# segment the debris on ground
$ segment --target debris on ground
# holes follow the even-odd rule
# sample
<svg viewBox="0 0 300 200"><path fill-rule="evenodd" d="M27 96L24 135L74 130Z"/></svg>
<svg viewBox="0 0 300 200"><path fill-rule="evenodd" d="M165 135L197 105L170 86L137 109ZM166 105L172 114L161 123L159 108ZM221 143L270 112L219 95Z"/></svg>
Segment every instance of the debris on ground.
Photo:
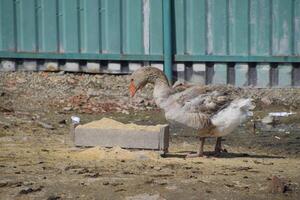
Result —
<svg viewBox="0 0 300 200"><path fill-rule="evenodd" d="M41 186L34 188L30 187L23 189L18 193L20 194L27 194L35 192L38 192L42 190L43 188L43 186Z"/></svg>
<svg viewBox="0 0 300 200"><path fill-rule="evenodd" d="M277 177L279 176L274 175L273 177L272 175L270 186L270 192L275 193L284 193L288 190L288 186L287 181L283 178Z"/></svg>
<svg viewBox="0 0 300 200"><path fill-rule="evenodd" d="M296 88L277 88L271 89L235 88L231 86L224 86L227 92L235 97L251 96L255 101L257 108L253 113L258 135L248 134L252 127L247 123L226 137L224 145L228 151L217 158L206 158L184 159L187 152L196 151L199 144L197 132L171 124L170 129L171 137L169 153L162 158L158 152L123 149L119 147L109 148L75 148L69 143L70 121L71 116L78 116L85 123L107 117L125 123L133 123L141 125L153 125L166 123L163 113L156 107L152 97L152 86L148 85L132 99L128 93L129 76L94 75L62 72L54 73L2 72L0 76L0 192L1 199L46 199L50 200L63 199L206 199L255 199L262 200L266 198L292 200L300 198L300 179L299 175L300 157L299 135L300 127L300 90ZM283 117L273 125L262 124L261 119L270 113L279 111L287 112L297 112L297 114ZM282 184L275 180L270 189L272 177L270 173L279 174L278 177L290 177ZM208 151L214 151L215 139L208 138L206 144ZM39 121L56 128L50 135L48 129L37 123ZM272 189L279 192L272 194Z"/></svg>
<svg viewBox="0 0 300 200"><path fill-rule="evenodd" d="M54 130L56 128L50 124L40 121L37 121L37 124L46 129Z"/></svg>

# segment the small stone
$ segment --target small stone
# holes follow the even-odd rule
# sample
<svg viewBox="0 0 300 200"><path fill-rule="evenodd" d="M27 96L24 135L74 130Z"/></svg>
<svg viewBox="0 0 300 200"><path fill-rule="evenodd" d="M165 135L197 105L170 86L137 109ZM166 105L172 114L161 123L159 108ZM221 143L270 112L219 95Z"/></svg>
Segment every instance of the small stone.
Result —
<svg viewBox="0 0 300 200"><path fill-rule="evenodd" d="M103 185L109 185L109 183L110 182L107 181L103 182Z"/></svg>
<svg viewBox="0 0 300 200"><path fill-rule="evenodd" d="M52 129L50 130L56 129L51 125L44 122L38 121L36 122L42 127L46 129Z"/></svg>
<svg viewBox="0 0 300 200"><path fill-rule="evenodd" d="M123 183L115 182L111 183L112 186L116 186L123 185Z"/></svg>
<svg viewBox="0 0 300 200"><path fill-rule="evenodd" d="M273 117L268 115L269 116L264 117L261 121L262 123L267 124L272 124L274 122L274 118Z"/></svg>
<svg viewBox="0 0 300 200"><path fill-rule="evenodd" d="M18 193L20 194L27 194L40 191L43 189L43 186L40 186L36 188L31 188L31 187L23 189Z"/></svg>
<svg viewBox="0 0 300 200"><path fill-rule="evenodd" d="M125 110L122 110L121 113L128 115L130 114L129 111Z"/></svg>
<svg viewBox="0 0 300 200"><path fill-rule="evenodd" d="M64 120L61 120L57 123L62 124L67 124L67 120L63 119Z"/></svg>
<svg viewBox="0 0 300 200"><path fill-rule="evenodd" d="M9 123L3 122L0 121L0 128L4 129L8 129L11 125Z"/></svg>
<svg viewBox="0 0 300 200"><path fill-rule="evenodd" d="M159 185L167 185L169 183L165 180L158 180L153 183L155 183Z"/></svg>
<svg viewBox="0 0 300 200"><path fill-rule="evenodd" d="M59 196L53 195L51 196L50 196L46 199L49 200L58 200L62 198Z"/></svg>
<svg viewBox="0 0 300 200"><path fill-rule="evenodd" d="M65 71L61 71L57 73L57 75L61 75L60 76L65 74Z"/></svg>
<svg viewBox="0 0 300 200"><path fill-rule="evenodd" d="M288 186L287 185L286 180L282 179L284 178L279 178L279 177L274 175L272 178L270 186L270 192L275 193L284 193L288 190Z"/></svg>
<svg viewBox="0 0 300 200"><path fill-rule="evenodd" d="M7 186L8 184L8 182L6 181L0 181L0 188L3 187Z"/></svg>
<svg viewBox="0 0 300 200"><path fill-rule="evenodd" d="M268 97L263 97L261 100L262 103L266 105L271 105L273 103L271 99Z"/></svg>
<svg viewBox="0 0 300 200"><path fill-rule="evenodd" d="M66 111L72 111L73 108L71 107L64 107L63 110Z"/></svg>
<svg viewBox="0 0 300 200"><path fill-rule="evenodd" d="M156 166L152 168L154 169L155 170L159 171L163 168Z"/></svg>

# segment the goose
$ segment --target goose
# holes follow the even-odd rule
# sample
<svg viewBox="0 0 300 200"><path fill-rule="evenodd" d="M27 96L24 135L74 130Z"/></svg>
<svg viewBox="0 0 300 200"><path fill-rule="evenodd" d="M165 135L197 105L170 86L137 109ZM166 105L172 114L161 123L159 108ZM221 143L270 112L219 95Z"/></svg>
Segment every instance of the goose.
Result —
<svg viewBox="0 0 300 200"><path fill-rule="evenodd" d="M203 150L206 137L216 137L215 154L219 154L222 150L221 146L222 136L228 135L242 123L246 121L247 117L252 115L251 111L255 106L251 98L240 98L232 99L224 92L209 89L209 87L195 85L188 87L182 91L178 92L175 88L170 85L165 75L160 69L148 66L140 68L133 72L130 77L130 82L129 89L131 97L134 97L137 91L141 89L149 83L154 85L153 96L156 105L164 111L166 119L170 122L178 123L191 128L196 129L199 134L200 140L200 144L197 153L191 153L186 156L187 158L194 157L201 157L205 155Z"/></svg>

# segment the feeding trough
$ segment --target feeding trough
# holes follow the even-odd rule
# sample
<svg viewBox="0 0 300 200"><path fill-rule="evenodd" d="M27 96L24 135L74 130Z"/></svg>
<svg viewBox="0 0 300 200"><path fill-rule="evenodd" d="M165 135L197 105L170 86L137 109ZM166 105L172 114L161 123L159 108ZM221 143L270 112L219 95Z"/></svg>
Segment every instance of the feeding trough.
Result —
<svg viewBox="0 0 300 200"><path fill-rule="evenodd" d="M94 146L109 147L119 146L123 148L136 149L148 149L161 151L165 154L168 150L169 144L169 128L168 124L152 126L137 125L132 123L130 124L126 124L107 118L102 118L101 120L95 121L82 125L76 126L75 131L71 131L71 138L75 138L73 139L75 146L81 146L90 147Z"/></svg>

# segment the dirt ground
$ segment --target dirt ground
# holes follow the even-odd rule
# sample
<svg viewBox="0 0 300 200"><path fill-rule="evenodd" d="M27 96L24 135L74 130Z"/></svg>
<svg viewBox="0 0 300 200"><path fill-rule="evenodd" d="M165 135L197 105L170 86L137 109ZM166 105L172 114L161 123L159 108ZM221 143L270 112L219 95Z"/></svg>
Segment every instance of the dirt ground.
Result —
<svg viewBox="0 0 300 200"><path fill-rule="evenodd" d="M171 124L170 153L162 157L158 152L142 150L129 150L116 147L110 149L98 147L84 149L73 147L68 136L71 115L79 116L84 123L107 116L122 122L133 122L139 124L161 124L166 123L162 112L155 107L151 98L151 85L141 92L135 99L130 99L127 92L128 76L120 76L50 73L19 73L0 73L0 199L126 199L130 200L195 199L289 199L300 199L300 115L296 114L279 120L270 125L261 124L261 119L270 112L277 111L300 112L300 89L233 89L236 96L251 96L256 101L257 107L254 114L257 129L254 134L252 123L248 122L226 138L223 144L228 153L223 153L218 157L210 156L209 152L213 150L215 139L209 139L205 147L208 157L202 158L185 159L186 154L197 149L198 141L196 132ZM276 184L279 185L277 193Z"/></svg>

